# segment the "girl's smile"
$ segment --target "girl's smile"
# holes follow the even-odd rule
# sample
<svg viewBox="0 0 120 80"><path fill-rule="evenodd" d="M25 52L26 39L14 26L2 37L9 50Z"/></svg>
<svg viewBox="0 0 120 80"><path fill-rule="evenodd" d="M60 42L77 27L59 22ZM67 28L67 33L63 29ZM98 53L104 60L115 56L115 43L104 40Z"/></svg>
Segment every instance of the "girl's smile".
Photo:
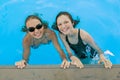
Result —
<svg viewBox="0 0 120 80"><path fill-rule="evenodd" d="M70 34L71 30L72 32L73 27L73 23L71 21L68 17L69 16L64 15L60 15L62 16L59 16L57 20L57 24L58 28L60 31L61 32L64 34Z"/></svg>
<svg viewBox="0 0 120 80"><path fill-rule="evenodd" d="M39 20L37 19L31 19L29 20L28 20L26 24L28 31L29 34L33 37L38 39L42 37L44 32L44 30L43 26Z"/></svg>

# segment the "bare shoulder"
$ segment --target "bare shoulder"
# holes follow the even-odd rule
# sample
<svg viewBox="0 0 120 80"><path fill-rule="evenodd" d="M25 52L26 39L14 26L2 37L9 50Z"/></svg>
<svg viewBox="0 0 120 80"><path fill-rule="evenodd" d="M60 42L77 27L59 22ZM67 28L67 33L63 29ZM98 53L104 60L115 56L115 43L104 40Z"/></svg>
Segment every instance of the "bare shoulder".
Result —
<svg viewBox="0 0 120 80"><path fill-rule="evenodd" d="M46 30L45 28L45 32L51 34L55 34L54 31L50 30L52 29L47 28Z"/></svg>
<svg viewBox="0 0 120 80"><path fill-rule="evenodd" d="M80 34L83 35L87 35L89 33L85 31L86 30L80 29Z"/></svg>
<svg viewBox="0 0 120 80"><path fill-rule="evenodd" d="M89 33L86 31L82 29L80 29L80 35L83 40L84 40L90 37Z"/></svg>
<svg viewBox="0 0 120 80"><path fill-rule="evenodd" d="M80 29L80 35L82 40L86 42L88 42L93 40L90 34L86 31L82 29Z"/></svg>
<svg viewBox="0 0 120 80"><path fill-rule="evenodd" d="M45 29L45 33L48 33L49 36L48 37L52 39L52 38L56 37L56 36L55 32L49 29Z"/></svg>
<svg viewBox="0 0 120 80"><path fill-rule="evenodd" d="M23 40L23 44L25 45L26 44L30 44L31 40L30 42L31 38L32 37L28 34L26 34Z"/></svg>

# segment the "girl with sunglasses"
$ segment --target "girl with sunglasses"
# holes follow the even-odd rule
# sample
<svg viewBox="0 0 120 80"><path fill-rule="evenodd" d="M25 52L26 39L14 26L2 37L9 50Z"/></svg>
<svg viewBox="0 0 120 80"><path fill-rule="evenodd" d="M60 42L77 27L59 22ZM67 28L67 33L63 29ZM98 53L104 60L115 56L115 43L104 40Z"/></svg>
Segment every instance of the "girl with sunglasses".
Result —
<svg viewBox="0 0 120 80"><path fill-rule="evenodd" d="M23 32L26 32L26 35L23 40L23 60L16 62L15 65L17 68L24 68L26 65L27 64L30 53L30 47L35 48L39 47L40 44L48 44L49 42L53 42L53 43L55 47L58 51L63 61L61 65L62 68L66 68L70 66L69 65L70 63L68 62L64 53L60 47L60 46L57 39L56 35L53 31L48 28L48 24L38 17L39 16L34 15L30 15L26 18L25 23L25 25L22 29Z"/></svg>
<svg viewBox="0 0 120 80"><path fill-rule="evenodd" d="M54 29L60 32L60 37L64 44L69 55L70 61L71 59L71 64L76 66L80 68L82 68L85 66L82 64L91 64L92 59L97 55L95 54L98 54L100 58L99 64L101 62L105 63L104 64L105 68L110 68L112 67L112 63L104 57L103 53L100 48L96 45L94 41L90 35L91 34L89 34L85 31L81 29L78 29L74 28L79 22L79 20L73 20L73 19L70 13L66 12L61 12L56 16L56 20L52 27ZM72 51L76 54L74 55L72 54L71 50L72 48Z"/></svg>

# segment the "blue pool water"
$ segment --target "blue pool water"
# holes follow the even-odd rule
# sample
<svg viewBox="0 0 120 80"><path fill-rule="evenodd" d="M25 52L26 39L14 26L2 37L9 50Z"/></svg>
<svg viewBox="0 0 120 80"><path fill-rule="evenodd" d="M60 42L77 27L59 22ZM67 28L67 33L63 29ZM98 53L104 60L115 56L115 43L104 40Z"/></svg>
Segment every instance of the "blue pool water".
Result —
<svg viewBox="0 0 120 80"><path fill-rule="evenodd" d="M91 34L95 41L103 51L109 50L110 52L114 54L114 56L109 56L113 64L120 64L120 16L120 0L0 0L0 65L14 65L14 62L22 59L22 40L25 34L26 33L24 33L20 31L22 26L24 25L24 21L27 16L31 14L37 13L41 14L41 17L45 20L49 22L49 24L50 28L55 19L55 17L59 11L66 11L70 12L73 16L75 19L78 15L81 21L77 28L81 28L87 31ZM59 54L51 43L48 45L42 45L37 49L36 50L32 49L31 52L29 64L60 64L61 60ZM62 47L64 48L64 47L59 39Z"/></svg>

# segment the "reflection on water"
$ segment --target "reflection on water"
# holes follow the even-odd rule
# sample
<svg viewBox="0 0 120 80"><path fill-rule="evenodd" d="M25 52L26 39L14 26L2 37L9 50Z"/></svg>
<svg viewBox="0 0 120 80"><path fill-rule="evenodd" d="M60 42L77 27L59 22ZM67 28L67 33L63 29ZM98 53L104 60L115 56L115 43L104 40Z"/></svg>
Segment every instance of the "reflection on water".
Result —
<svg viewBox="0 0 120 80"><path fill-rule="evenodd" d="M14 64L14 62L21 59L22 53L22 38L24 37L25 33L23 33L19 30L22 28L20 27L24 25L24 20L26 17L27 16L34 13L38 13L42 15L40 16L49 22L49 24L50 28L55 19L55 17L59 11L69 11L73 16L75 19L78 15L81 21L79 25L78 24L78 28L82 28L89 32L93 37L98 45L102 48L103 51L108 50L109 50L114 53L115 56L114 57L110 57L113 64L119 64L120 62L119 58L120 56L120 51L119 47L120 43L120 28L119 30L120 24L120 0L83 0L77 1L71 0L67 1L55 0L48 1L50 0L5 0L3 1L4 0L0 1L0 23L1 27L0 36L1 37L0 42L1 46L0 47L0 64ZM32 50L32 53L30 59L30 63L33 64L60 64L61 62L59 55L55 49L54 48L52 44L45 46L41 46L40 48L36 50ZM46 51L46 47L47 49L49 51ZM64 47L62 44L60 45ZM49 50L48 48L49 46Z"/></svg>

